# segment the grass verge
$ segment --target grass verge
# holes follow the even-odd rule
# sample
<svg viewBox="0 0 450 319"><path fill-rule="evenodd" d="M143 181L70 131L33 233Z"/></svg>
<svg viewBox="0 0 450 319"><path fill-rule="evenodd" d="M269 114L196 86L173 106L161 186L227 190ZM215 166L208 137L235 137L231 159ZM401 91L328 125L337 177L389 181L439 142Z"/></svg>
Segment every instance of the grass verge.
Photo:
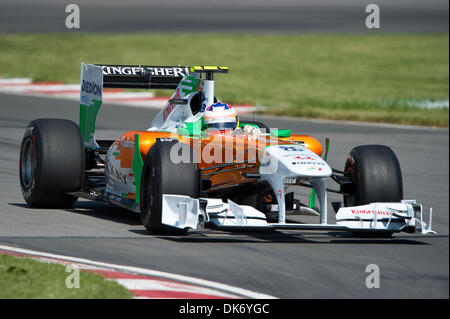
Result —
<svg viewBox="0 0 450 319"><path fill-rule="evenodd" d="M230 67L230 74L217 76L216 95L224 101L231 103L246 103L268 106L265 113L321 118L437 126L448 127L448 108L435 108L431 109L411 106L426 101L449 101L449 33L435 34L381 34L359 35L277 35L243 34L73 34L0 34L0 74L9 77L31 77L36 81L63 81L69 83L79 83L79 62L92 63L166 65L225 65ZM167 95L167 91L156 93Z"/></svg>
<svg viewBox="0 0 450 319"><path fill-rule="evenodd" d="M66 279L72 272L66 272L66 267L58 264L43 263L29 258L15 257L4 254L0 254L0 299L87 299L132 298L131 293L122 286L115 282L109 281L98 275L87 271L80 271L80 287L70 289L66 287Z"/></svg>

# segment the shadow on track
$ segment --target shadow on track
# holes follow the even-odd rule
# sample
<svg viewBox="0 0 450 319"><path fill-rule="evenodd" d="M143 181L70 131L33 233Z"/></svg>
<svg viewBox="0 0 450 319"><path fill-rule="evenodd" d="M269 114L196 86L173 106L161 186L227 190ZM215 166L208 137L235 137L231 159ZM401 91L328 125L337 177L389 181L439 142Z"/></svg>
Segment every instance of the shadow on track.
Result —
<svg viewBox="0 0 450 319"><path fill-rule="evenodd" d="M62 210L69 212L101 219L124 224L132 226L142 225L139 214L135 214L119 207L111 206L104 203L89 201L78 201L73 208ZM10 205L24 208L35 209L24 203L7 203ZM49 210L59 210L57 209L46 209Z"/></svg>
<svg viewBox="0 0 450 319"><path fill-rule="evenodd" d="M240 231L227 232L206 229L201 231L190 231L187 235L179 236L164 236L158 235L157 238L181 243L203 243L207 244L222 243L271 243L275 244L279 243L290 244L373 244L406 245L430 245L430 243L418 240L419 237L411 236L400 236L388 238L358 238L354 237L349 233L341 232L343 233L297 232L293 233L289 232L271 231L246 232ZM155 236L144 230L130 230L131 232L146 236ZM426 238L435 238L435 236ZM424 240L424 237L419 238Z"/></svg>

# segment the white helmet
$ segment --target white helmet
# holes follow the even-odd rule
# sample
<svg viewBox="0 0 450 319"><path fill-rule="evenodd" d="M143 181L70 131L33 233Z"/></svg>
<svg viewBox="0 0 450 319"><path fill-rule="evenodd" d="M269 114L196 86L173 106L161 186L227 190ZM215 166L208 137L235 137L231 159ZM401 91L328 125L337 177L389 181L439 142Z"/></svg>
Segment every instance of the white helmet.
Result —
<svg viewBox="0 0 450 319"><path fill-rule="evenodd" d="M207 128L207 132L213 134L222 134L230 132L234 130L239 124L239 120L236 112L230 105L223 103L216 103L206 108L203 117L203 121Z"/></svg>

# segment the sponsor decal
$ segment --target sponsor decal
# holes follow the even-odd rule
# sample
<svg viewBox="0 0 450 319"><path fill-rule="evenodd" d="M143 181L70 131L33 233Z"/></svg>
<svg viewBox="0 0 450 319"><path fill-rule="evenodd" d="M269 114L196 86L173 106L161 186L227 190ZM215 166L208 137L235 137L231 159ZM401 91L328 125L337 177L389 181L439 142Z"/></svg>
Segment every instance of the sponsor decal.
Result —
<svg viewBox="0 0 450 319"><path fill-rule="evenodd" d="M85 93L102 97L102 90L101 86L94 82L88 81L83 80L82 83L81 90L84 94Z"/></svg>
<svg viewBox="0 0 450 319"><path fill-rule="evenodd" d="M105 169L106 167L106 176L107 178L111 178L115 180L124 184L127 184L127 175L119 172L119 171L114 168L110 161L106 157Z"/></svg>
<svg viewBox="0 0 450 319"><path fill-rule="evenodd" d="M180 83L180 87L183 94L186 96L191 93L196 92L200 89L200 85L201 83L200 79L197 78L193 76L185 76Z"/></svg>
<svg viewBox="0 0 450 319"><path fill-rule="evenodd" d="M103 75L108 76L131 76L142 75L145 71L149 72L153 76L157 76L180 77L184 77L188 73L186 68L180 67L150 67L128 66L102 66L103 71Z"/></svg>
<svg viewBox="0 0 450 319"><path fill-rule="evenodd" d="M296 156L295 159L303 160L307 160L316 161L316 158L309 156Z"/></svg>
<svg viewBox="0 0 450 319"><path fill-rule="evenodd" d="M372 215L376 212L373 210L360 210L352 209L351 212L352 214L359 215ZM377 215L391 216L392 215L388 212L384 211L377 211Z"/></svg>
<svg viewBox="0 0 450 319"><path fill-rule="evenodd" d="M126 140L124 136L122 136L120 142L121 140L121 146L125 148L133 148L134 150L134 141L132 140L128 137L127 136Z"/></svg>
<svg viewBox="0 0 450 319"><path fill-rule="evenodd" d="M284 181L285 184L289 184L294 185L297 183L297 179L295 178L285 178Z"/></svg>
<svg viewBox="0 0 450 319"><path fill-rule="evenodd" d="M162 115L163 117L163 121L166 121L167 118L174 108L176 104L172 103L169 103L163 111ZM180 98L181 97L180 90L181 89L177 88L176 93L172 96L171 100L174 99Z"/></svg>
<svg viewBox="0 0 450 319"><path fill-rule="evenodd" d="M206 96L203 91L200 91L201 96L201 100L202 106L200 111L201 113L205 112L205 110L208 105L206 105Z"/></svg>
<svg viewBox="0 0 450 319"><path fill-rule="evenodd" d="M304 145L304 141L298 141L291 138L290 141L294 144L300 144Z"/></svg>
<svg viewBox="0 0 450 319"><path fill-rule="evenodd" d="M177 141L178 143L178 139L174 138L159 138L159 141L164 142L168 142Z"/></svg>
<svg viewBox="0 0 450 319"><path fill-rule="evenodd" d="M164 109L163 114L163 121L165 121L172 111L174 109L175 105L176 104L169 103L167 107Z"/></svg>
<svg viewBox="0 0 450 319"><path fill-rule="evenodd" d="M286 152L303 152L303 150L294 146L279 146L279 148Z"/></svg>
<svg viewBox="0 0 450 319"><path fill-rule="evenodd" d="M296 162L291 162L291 164L296 165L306 165L310 164L324 166L325 164L321 162L309 161L300 161Z"/></svg>
<svg viewBox="0 0 450 319"><path fill-rule="evenodd" d="M83 63L81 64L80 95L80 121L79 123L80 129L85 145L91 147L99 147L95 141L95 124L97 115L102 103L103 79L102 71L100 67L90 64L87 66Z"/></svg>

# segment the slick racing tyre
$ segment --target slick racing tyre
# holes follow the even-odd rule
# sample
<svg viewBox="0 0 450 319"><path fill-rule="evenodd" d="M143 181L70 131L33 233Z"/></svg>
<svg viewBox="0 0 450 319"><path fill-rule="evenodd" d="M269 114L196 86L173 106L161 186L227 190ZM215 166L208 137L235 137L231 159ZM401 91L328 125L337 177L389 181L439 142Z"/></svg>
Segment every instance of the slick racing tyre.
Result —
<svg viewBox="0 0 450 319"><path fill-rule="evenodd" d="M20 184L23 196L26 202L33 207L66 208L72 207L78 198L65 193L81 190L84 174L84 146L78 125L71 121L62 119L38 119L28 123L21 145L19 167Z"/></svg>
<svg viewBox="0 0 450 319"><path fill-rule="evenodd" d="M141 192L141 201L140 205L141 213L141 220L146 229L153 234L178 235L186 233L189 229L181 229L161 224L162 212L162 194L185 195L195 198L199 198L200 188L200 171L197 164L192 159L194 155L191 147L187 144L183 144L184 150L188 150L191 160L184 162L174 163L170 155L172 147L181 145L176 141L157 141L148 152L144 162L142 177Z"/></svg>
<svg viewBox="0 0 450 319"><path fill-rule="evenodd" d="M345 165L345 172L350 178L353 184L354 193L350 194L344 195L344 202L345 206L352 206L363 205L376 202L399 202L403 197L403 191L402 174L398 160L394 152L388 146L380 145L362 145L354 148L348 156Z"/></svg>

